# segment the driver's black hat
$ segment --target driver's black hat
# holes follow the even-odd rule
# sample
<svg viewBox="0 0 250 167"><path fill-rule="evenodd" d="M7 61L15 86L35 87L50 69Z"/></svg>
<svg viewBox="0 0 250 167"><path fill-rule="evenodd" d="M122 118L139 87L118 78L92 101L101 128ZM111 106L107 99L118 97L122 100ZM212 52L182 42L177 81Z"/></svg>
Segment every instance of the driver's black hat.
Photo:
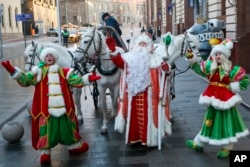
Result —
<svg viewBox="0 0 250 167"><path fill-rule="evenodd" d="M105 13L103 13L102 18L102 20L104 20L106 16L110 16L111 15L107 12Z"/></svg>

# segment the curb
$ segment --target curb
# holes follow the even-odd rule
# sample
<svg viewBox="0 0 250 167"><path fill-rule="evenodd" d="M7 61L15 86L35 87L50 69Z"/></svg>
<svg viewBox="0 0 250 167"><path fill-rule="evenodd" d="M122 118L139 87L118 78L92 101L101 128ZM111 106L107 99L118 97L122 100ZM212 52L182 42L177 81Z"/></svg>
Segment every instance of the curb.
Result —
<svg viewBox="0 0 250 167"><path fill-rule="evenodd" d="M27 107L28 103L31 101L33 96L31 95L26 99L28 99L24 104L19 107L16 111L11 114L8 115L6 119L2 122L0 124L0 130L2 129L3 125L10 121L11 121L24 111Z"/></svg>

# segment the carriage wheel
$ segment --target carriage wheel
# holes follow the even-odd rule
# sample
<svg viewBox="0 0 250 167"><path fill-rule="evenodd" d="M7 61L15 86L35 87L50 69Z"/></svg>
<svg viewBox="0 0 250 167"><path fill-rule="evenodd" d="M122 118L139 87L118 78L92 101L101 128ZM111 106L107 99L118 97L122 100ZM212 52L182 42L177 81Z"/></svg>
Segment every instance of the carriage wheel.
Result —
<svg viewBox="0 0 250 167"><path fill-rule="evenodd" d="M97 88L97 84L95 81L93 84L93 95L92 93L95 108L96 110L98 107L98 99L99 93Z"/></svg>

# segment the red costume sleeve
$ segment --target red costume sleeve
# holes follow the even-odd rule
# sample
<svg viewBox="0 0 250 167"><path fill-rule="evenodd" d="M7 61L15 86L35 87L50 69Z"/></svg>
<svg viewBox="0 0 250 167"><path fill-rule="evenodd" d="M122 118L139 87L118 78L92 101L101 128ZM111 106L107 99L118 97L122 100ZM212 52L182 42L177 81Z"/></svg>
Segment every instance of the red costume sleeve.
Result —
<svg viewBox="0 0 250 167"><path fill-rule="evenodd" d="M122 58L120 53L115 56L110 56L110 59L114 62L112 63L117 64L115 65L122 69L124 68L124 62Z"/></svg>

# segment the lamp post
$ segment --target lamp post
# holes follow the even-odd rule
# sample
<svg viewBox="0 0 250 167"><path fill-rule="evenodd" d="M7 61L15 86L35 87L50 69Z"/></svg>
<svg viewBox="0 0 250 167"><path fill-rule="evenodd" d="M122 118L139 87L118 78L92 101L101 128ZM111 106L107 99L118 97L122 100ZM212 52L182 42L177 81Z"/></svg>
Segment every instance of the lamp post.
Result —
<svg viewBox="0 0 250 167"><path fill-rule="evenodd" d="M60 0L57 0L57 17L58 31L58 42L61 46L62 43L61 38L61 29L60 14Z"/></svg>
<svg viewBox="0 0 250 167"><path fill-rule="evenodd" d="M3 53L2 40L2 33L1 29L2 25L2 20L3 10L3 6L4 5L0 4L0 48L1 52L0 59L3 58Z"/></svg>

